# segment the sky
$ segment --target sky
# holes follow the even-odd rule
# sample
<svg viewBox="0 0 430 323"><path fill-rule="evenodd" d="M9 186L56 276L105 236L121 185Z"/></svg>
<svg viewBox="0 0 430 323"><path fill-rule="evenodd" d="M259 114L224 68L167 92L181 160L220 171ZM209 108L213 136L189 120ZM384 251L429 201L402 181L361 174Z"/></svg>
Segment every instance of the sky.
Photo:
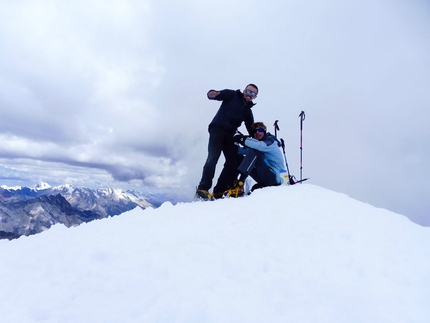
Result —
<svg viewBox="0 0 430 323"><path fill-rule="evenodd" d="M207 154L208 126L219 106L219 102L207 100L206 94L209 89L244 89L249 82L257 84L260 91L253 109L255 120L264 122L272 130L275 120L279 120L279 136L285 140L287 161L292 174L299 178L301 160L303 177L310 177L313 183L351 196L359 200L403 214L421 225L430 225L430 191L426 182L430 175L430 129L428 125L430 93L430 4L423 0L305 1L217 1L209 3L196 0L147 1L143 0L75 1L0 0L0 180L2 185L23 186L43 181L55 186L65 183L95 188L106 187L169 191L180 196L185 201L193 198ZM300 111L304 111L302 158L300 158ZM220 159L217 175L224 161Z"/></svg>
<svg viewBox="0 0 430 323"><path fill-rule="evenodd" d="M189 202L172 205L169 201L156 209L136 209L115 217L94 221L72 228L57 224L43 233L13 240L0 240L0 274L2 321L19 323L42 322L297 322L305 323L339 322L429 322L430 278L430 228L418 225L402 215L361 202L345 195L311 184L257 190L250 196L203 202ZM288 194L298 203L286 203L283 198Z"/></svg>

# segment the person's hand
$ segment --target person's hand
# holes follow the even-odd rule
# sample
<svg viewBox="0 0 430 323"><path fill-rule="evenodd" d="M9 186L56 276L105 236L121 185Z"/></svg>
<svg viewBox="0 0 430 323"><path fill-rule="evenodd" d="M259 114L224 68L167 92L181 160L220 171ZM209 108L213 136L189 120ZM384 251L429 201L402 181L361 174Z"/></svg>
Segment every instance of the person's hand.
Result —
<svg viewBox="0 0 430 323"><path fill-rule="evenodd" d="M207 95L209 99L210 97L211 99L216 97L220 92L219 91L211 90L210 90Z"/></svg>
<svg viewBox="0 0 430 323"><path fill-rule="evenodd" d="M242 134L237 134L233 137L233 141L238 144L242 144L241 145L245 146L245 140L250 137L248 136L246 136Z"/></svg>

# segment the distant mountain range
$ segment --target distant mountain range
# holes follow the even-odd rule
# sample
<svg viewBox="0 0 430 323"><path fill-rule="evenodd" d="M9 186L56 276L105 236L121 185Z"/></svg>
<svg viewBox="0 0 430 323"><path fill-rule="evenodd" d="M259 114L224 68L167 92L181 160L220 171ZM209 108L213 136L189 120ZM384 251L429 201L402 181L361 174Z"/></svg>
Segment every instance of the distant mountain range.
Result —
<svg viewBox="0 0 430 323"><path fill-rule="evenodd" d="M53 187L46 183L40 183L33 187L0 187L0 239L13 239L21 236L36 234L48 229L54 224L61 223L68 227L77 226L85 222L117 215L138 207L143 209L159 207L165 201L176 202L164 194L143 193L130 190L115 189L111 188L101 189L80 188L69 185L64 185Z"/></svg>

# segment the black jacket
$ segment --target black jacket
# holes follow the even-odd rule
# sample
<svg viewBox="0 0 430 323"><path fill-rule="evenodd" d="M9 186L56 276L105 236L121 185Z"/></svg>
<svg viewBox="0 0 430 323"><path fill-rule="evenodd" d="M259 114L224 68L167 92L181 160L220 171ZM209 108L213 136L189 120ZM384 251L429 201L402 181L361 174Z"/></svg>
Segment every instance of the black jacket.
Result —
<svg viewBox="0 0 430 323"><path fill-rule="evenodd" d="M218 111L209 125L209 132L212 126L219 126L234 134L244 121L249 134L252 135L252 125L254 122L254 118L251 109L255 104L252 102L245 101L243 94L240 90L235 90L226 89L221 91L213 100L223 101ZM209 92L214 90L210 90Z"/></svg>

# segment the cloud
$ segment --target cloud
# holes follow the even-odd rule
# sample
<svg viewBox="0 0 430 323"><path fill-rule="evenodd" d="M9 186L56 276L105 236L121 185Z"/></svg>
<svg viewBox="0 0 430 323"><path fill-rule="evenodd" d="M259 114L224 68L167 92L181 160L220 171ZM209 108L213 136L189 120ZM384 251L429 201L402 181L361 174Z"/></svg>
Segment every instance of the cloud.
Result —
<svg viewBox="0 0 430 323"><path fill-rule="evenodd" d="M176 190L190 197L200 177L207 150L207 128L220 103L206 100L208 89L242 89L247 83L255 83L261 88L254 111L255 119L270 125L277 119L281 128L279 135L285 139L289 167L295 175L299 175L299 112L304 109L307 115L303 135L303 173L315 184L346 193L361 200L411 216L424 217L423 209L430 209L429 203L415 197L429 192L421 180L430 176L427 165L430 161L430 134L427 126L430 82L428 4L423 1L400 2L368 1L352 3L335 0L323 2L248 1L207 3L195 0L161 2L151 1L26 1L0 3L0 40L3 58L0 62L0 159L2 165L33 173L25 178L92 184L147 186Z"/></svg>

